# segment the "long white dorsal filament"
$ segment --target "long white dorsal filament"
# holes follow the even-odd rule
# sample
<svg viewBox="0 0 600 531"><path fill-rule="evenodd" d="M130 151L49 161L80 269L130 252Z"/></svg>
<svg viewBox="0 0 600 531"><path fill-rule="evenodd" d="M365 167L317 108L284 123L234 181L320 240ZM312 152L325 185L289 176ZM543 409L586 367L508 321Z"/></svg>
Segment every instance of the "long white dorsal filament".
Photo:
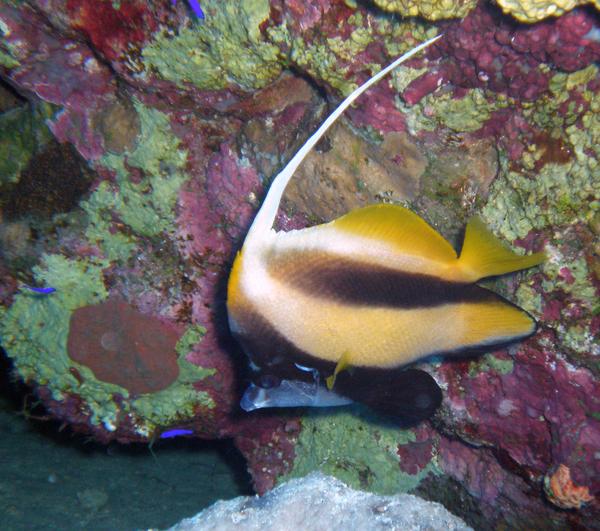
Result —
<svg viewBox="0 0 600 531"><path fill-rule="evenodd" d="M275 178L272 183L266 197L249 230L246 241L254 237L258 237L271 229L273 225L279 206L282 197L287 185L298 167L306 156L329 128L352 103L364 92L398 66L440 38L441 34L422 43L409 51L372 77L346 97L321 125L317 130L305 143L283 169Z"/></svg>

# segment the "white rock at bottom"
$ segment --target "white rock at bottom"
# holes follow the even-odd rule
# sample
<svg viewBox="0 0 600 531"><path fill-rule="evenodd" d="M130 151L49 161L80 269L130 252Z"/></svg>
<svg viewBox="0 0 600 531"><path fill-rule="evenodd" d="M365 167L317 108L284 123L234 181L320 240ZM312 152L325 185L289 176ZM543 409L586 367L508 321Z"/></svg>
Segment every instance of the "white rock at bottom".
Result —
<svg viewBox="0 0 600 531"><path fill-rule="evenodd" d="M359 530L363 531L378 530L411 530L432 531L436 530L453 531L472 530L462 520L452 514L440 504L407 494L400 494L392 496L382 496L351 489L338 479L317 472L301 479L295 479L279 486L261 497L239 497L229 501L219 501L191 518L183 520L170 531L240 531L253 530L268 531Z"/></svg>

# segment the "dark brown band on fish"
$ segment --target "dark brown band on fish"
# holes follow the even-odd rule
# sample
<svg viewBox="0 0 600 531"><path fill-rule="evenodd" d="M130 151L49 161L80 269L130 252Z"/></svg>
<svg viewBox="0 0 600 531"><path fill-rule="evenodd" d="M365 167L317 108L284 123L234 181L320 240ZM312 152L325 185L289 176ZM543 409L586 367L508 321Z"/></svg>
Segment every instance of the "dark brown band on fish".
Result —
<svg viewBox="0 0 600 531"><path fill-rule="evenodd" d="M344 256L321 252L307 252L299 253L289 252L268 261L268 272L275 279L315 297L329 299L350 305L402 308L406 309L438 306L444 304L482 302L497 300L494 294L473 284L450 282L433 276L399 271L388 267L356 261Z"/></svg>
<svg viewBox="0 0 600 531"><path fill-rule="evenodd" d="M351 367L338 375L334 390L339 394L363 403L382 414L393 416L408 426L430 417L439 406L442 400L442 394L434 379L422 370L399 368L375 368ZM254 365L260 369L253 379L257 385L261 386L272 379L274 385L278 385L281 380L297 380L314 383L313 373L299 369L295 364L319 371L322 386L326 377L333 373L336 364L310 355L296 347L274 328L259 314L249 308L242 313L244 322L241 328L249 326L253 333L247 335L242 332L235 335Z"/></svg>

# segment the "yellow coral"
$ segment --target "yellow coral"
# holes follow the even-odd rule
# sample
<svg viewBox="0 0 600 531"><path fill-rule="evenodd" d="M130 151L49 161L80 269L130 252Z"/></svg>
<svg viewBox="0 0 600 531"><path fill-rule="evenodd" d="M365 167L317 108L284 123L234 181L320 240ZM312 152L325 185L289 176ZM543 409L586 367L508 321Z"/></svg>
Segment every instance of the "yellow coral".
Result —
<svg viewBox="0 0 600 531"><path fill-rule="evenodd" d="M563 509L579 509L585 504L594 500L594 496L590 495L588 487L575 485L572 480L570 474L570 470L565 464L560 464L552 476L546 475L544 485L545 491L548 498L553 504Z"/></svg>
<svg viewBox="0 0 600 531"><path fill-rule="evenodd" d="M509 14L521 22L533 23L551 16L559 16L579 6L590 3L600 10L600 0L496 0L504 12Z"/></svg>
<svg viewBox="0 0 600 531"><path fill-rule="evenodd" d="M436 20L454 18L461 18L467 15L477 4L477 0L378 0L374 0L375 4L382 9L392 12L396 12L406 17L411 16L420 16L428 20Z"/></svg>

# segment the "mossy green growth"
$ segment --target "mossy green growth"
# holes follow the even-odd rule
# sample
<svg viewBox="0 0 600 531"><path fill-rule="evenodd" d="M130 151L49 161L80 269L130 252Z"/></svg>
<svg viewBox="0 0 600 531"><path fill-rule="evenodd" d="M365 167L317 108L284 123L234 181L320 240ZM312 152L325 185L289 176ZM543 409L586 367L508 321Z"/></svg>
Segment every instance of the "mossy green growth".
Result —
<svg viewBox="0 0 600 531"><path fill-rule="evenodd" d="M483 372L495 372L502 375L510 374L513 371L514 363L512 359L507 359L509 360L499 358L492 353L488 353L469 363L468 373L471 378Z"/></svg>
<svg viewBox="0 0 600 531"><path fill-rule="evenodd" d="M53 107L49 104L42 103L38 104L29 104L9 110L0 115L0 189L5 185L18 182L21 173L27 166L32 156L43 148L52 137L45 121L53 115Z"/></svg>
<svg viewBox="0 0 600 531"><path fill-rule="evenodd" d="M434 36L437 30L419 21L398 19L382 13L377 13L364 17L358 12L349 17L348 24L355 27L346 38L336 37L319 39L315 34L310 42L305 42L302 38L291 35L284 24L269 28L268 36L271 41L289 50L289 57L292 62L308 72L313 78L322 80L345 96L357 87L355 80L348 76L349 69L347 65L352 64L355 56L363 52L374 42L381 43L392 57L396 57L407 51L416 44ZM378 73L382 65L374 64L369 65L372 74Z"/></svg>
<svg viewBox="0 0 600 531"><path fill-rule="evenodd" d="M130 401L128 390L117 385L98 380L89 368L72 360L68 354L67 345L71 315L77 308L100 303L109 296L103 282L102 270L110 264L107 260L74 260L56 254L44 256L41 265L34 268L33 273L39 285L56 287L55 293L44 295L24 290L16 295L13 303L8 309L0 308L0 341L21 377L26 381L48 388L55 400L62 400L68 395L79 395L84 408L81 414L89 414L93 424L102 424L109 432L115 429L119 420L125 415L133 419L140 434L149 437L158 426L169 425L183 418L190 418L198 407L210 408L215 406L207 393L195 390L194 383L213 374L215 369L204 369L187 362L186 357L195 344L201 340L205 332L203 327L194 325L188 328L177 344L180 373L177 380L166 389L138 397ZM115 402L115 395L125 399ZM71 369L81 376L80 382Z"/></svg>
<svg viewBox="0 0 600 531"><path fill-rule="evenodd" d="M176 381L167 388L159 392L146 394L132 401L131 406L131 413L135 418L136 427L139 434L147 437L151 436L157 427L171 425L183 420L188 420L193 417L198 408L212 409L216 406L208 393L196 390L193 384L216 373L216 369L205 369L192 364L187 361L186 357L195 345L200 342L206 332L205 328L199 325L191 325L178 341L176 348L180 373Z"/></svg>
<svg viewBox="0 0 600 531"><path fill-rule="evenodd" d="M598 68L594 65L573 74L558 74L551 79L552 96L543 98L524 109L525 118L549 131L554 138L559 138L572 147L573 153L571 160L562 164L548 163L535 173L534 169L518 171L512 168L505 155L501 153L501 172L491 188L488 204L483 211L483 215L493 228L511 241L524 236L532 229L540 229L591 220L600 209L600 162L600 94L587 89L587 84L597 76ZM558 107L571 98L573 90L590 105L584 113L584 107L574 99L566 114L558 111ZM532 162L540 158L540 154L536 154L534 145L534 152L526 151L523 157L523 168L532 168Z"/></svg>
<svg viewBox="0 0 600 531"><path fill-rule="evenodd" d="M142 50L142 59L146 67L155 71L163 78L184 87L187 82L201 89L219 90L234 84L246 90L258 89L267 85L280 74L282 67L279 61L279 48L265 41L258 26L269 18L270 9L269 0L246 0L242 2L224 2L220 0L206 0L201 3L207 18L201 23L189 25L178 30L176 34L166 30L156 35L154 40Z"/></svg>
<svg viewBox="0 0 600 531"><path fill-rule="evenodd" d="M108 153L98 162L116 173L116 182L103 181L87 201L81 202L89 220L85 235L91 242L99 245L106 257L112 260L126 260L138 245L139 237L152 237L174 230L175 218L174 209L180 187L189 177L184 171L188 151L179 149L179 139L172 133L168 116L158 110L149 108L137 101L133 103L140 119L141 129L135 149L120 155ZM137 182L133 182L125 165L142 170L142 178ZM129 228L124 232L111 230L113 226L114 214Z"/></svg>
<svg viewBox="0 0 600 531"><path fill-rule="evenodd" d="M570 162L563 164L545 164L534 178L520 171L511 170L507 158L501 154L500 161L501 173L491 187L487 204L482 210L482 215L490 227L497 231L509 241L524 237L533 229L540 229L572 223L578 220L590 219L600 206L597 188L598 177L586 167L575 162Z"/></svg>
<svg viewBox="0 0 600 531"><path fill-rule="evenodd" d="M573 325L569 324L568 319L562 320L556 324L556 332L562 344L575 353L587 355L594 352L600 352L597 345L597 340L590 330L591 320L597 301L596 290L592 282L592 275L585 257L565 258L558 249L553 246L547 246L548 259L542 265L542 270L544 277L542 288L544 292L551 295L553 291L558 290L560 294L568 294L571 299L575 300L585 308L586 316L580 319ZM568 270L568 280L560 273L563 268Z"/></svg>
<svg viewBox="0 0 600 531"><path fill-rule="evenodd" d="M458 18L464 18L477 4L477 0L464 0L460 1L444 0L374 0L375 4L382 9L398 13L405 17L414 17L419 16L432 21L445 19Z"/></svg>
<svg viewBox="0 0 600 531"><path fill-rule="evenodd" d="M456 132L471 132L480 129L489 118L492 112L500 108L508 106L507 100L503 98L496 98L492 101L487 99L484 90L478 89L471 89L463 98L452 98L449 94L437 99L436 115L442 125Z"/></svg>
<svg viewBox="0 0 600 531"><path fill-rule="evenodd" d="M7 68L14 68L20 64L16 58L16 54L12 46L6 39L10 34L10 30L7 24L0 17L0 66ZM10 0L7 2L11 5L15 5L14 1Z"/></svg>
<svg viewBox="0 0 600 531"><path fill-rule="evenodd" d="M302 429L295 447L295 456L292 471L277 479L280 483L296 477L302 477L313 471L318 470L338 478L354 488L382 494L391 494L410 491L429 473L437 473L438 469L433 461L415 475L408 474L399 469L400 458L397 452L398 446L415 441L414 431L407 429L400 429L370 415L359 405L348 408L331 410L327 409L307 412L302 420Z"/></svg>
<svg viewBox="0 0 600 531"><path fill-rule="evenodd" d="M39 285L55 287L57 291L47 295L32 293L24 289L16 295L13 303L4 313L0 322L0 336L3 347L12 360L19 375L27 382L34 382L38 385L47 386L57 400L79 388L79 382L68 369L74 365L67 354L67 342L70 318L73 311L80 307L100 303L108 296L103 281L102 269L109 264L101 260L73 260L57 254L43 255L41 264L33 269L34 276ZM94 385L92 380L85 387L85 392L90 393L98 407L107 409L104 416L116 413L115 405L109 405L111 393Z"/></svg>
<svg viewBox="0 0 600 531"><path fill-rule="evenodd" d="M599 68L593 64L586 68L569 74L565 73L560 73L553 76L549 83L550 94L546 94L534 102L524 105L530 116L531 121L541 129L547 131L555 138L561 138L565 128L574 125L583 112L583 102L571 96L571 91L579 92L588 102L594 94L586 89L587 84L598 76ZM566 108L566 113L564 105L568 101Z"/></svg>
<svg viewBox="0 0 600 531"><path fill-rule="evenodd" d="M535 319L539 319L542 315L543 307L543 301L542 297L533 287L529 282L522 282L515 292L516 302L518 306L532 315Z"/></svg>
<svg viewBox="0 0 600 531"><path fill-rule="evenodd" d="M427 131L433 131L442 127L454 132L471 132L479 130L489 118L492 112L509 106L514 103L504 95L478 89L469 89L462 98L455 98L451 93L439 94L433 93L425 96L417 104L410 106L397 99L396 106L405 114L409 128L412 132ZM427 71L426 69L416 71L408 68L401 68L394 76L394 86L401 93L411 81Z"/></svg>

